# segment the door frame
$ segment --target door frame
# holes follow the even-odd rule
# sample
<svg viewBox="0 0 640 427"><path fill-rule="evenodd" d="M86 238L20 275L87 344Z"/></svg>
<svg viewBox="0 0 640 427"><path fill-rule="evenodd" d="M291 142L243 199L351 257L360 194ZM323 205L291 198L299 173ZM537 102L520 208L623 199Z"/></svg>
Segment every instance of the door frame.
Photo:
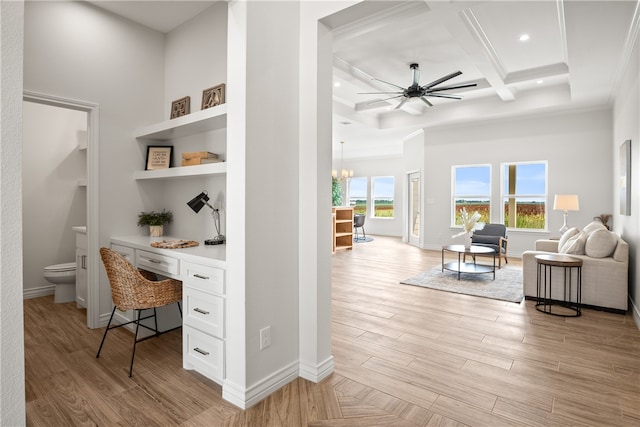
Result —
<svg viewBox="0 0 640 427"><path fill-rule="evenodd" d="M420 216L422 213L422 175L420 169L412 171L406 172L406 181L407 185L406 196L406 226L405 230L406 236L406 242L415 246L420 247L420 243L422 235L422 218L420 218L420 223L418 231L419 233L417 237L412 234L412 203L413 198L412 195L412 186L411 184L413 176L417 175L419 184L418 207L418 212Z"/></svg>
<svg viewBox="0 0 640 427"><path fill-rule="evenodd" d="M98 193L99 161L99 105L94 103L55 96L24 90L23 95L23 101L31 102L85 112L87 113L87 222L88 258L87 271L88 278L87 293L87 326L92 329L100 327L99 311L99 293L100 266L98 257L99 249L99 197Z"/></svg>

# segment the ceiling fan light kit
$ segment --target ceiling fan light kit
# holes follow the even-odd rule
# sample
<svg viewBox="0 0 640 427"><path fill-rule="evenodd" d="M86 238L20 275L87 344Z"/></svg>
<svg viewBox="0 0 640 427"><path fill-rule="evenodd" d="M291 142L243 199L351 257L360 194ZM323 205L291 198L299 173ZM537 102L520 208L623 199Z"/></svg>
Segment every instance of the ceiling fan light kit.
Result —
<svg viewBox="0 0 640 427"><path fill-rule="evenodd" d="M415 63L411 63L409 67L412 71L412 84L406 88L375 78L374 80L396 88L400 90L395 92L368 92L359 94L379 94L394 95L388 98L382 100L384 101L399 98L405 98L394 108L399 110L410 98L418 98L430 107L434 105L425 97L434 97L461 100L463 97L447 94L437 92L472 87L478 84L473 83L442 87L437 88L436 86L462 74L462 71L456 71L431 82L423 86L420 86L420 75L419 64ZM375 100L371 102L377 102L380 100Z"/></svg>

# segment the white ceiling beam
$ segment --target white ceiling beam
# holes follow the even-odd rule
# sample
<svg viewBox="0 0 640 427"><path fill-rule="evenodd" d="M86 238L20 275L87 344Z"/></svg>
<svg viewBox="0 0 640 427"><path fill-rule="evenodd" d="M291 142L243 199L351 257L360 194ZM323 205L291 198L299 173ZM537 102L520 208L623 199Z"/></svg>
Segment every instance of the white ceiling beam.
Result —
<svg viewBox="0 0 640 427"><path fill-rule="evenodd" d="M513 101L515 97L514 93L506 86L504 80L507 74L503 64L479 22L473 13L470 9L466 9L458 13L459 19L449 19L445 24L450 31L457 39L486 79L503 101ZM475 52L479 51L483 53L482 57Z"/></svg>

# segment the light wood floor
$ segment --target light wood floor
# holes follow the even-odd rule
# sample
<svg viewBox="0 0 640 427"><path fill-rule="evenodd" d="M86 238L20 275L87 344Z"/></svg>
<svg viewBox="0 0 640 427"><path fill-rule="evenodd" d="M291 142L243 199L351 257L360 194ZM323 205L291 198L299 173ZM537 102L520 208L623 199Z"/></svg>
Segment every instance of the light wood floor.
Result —
<svg viewBox="0 0 640 427"><path fill-rule="evenodd" d="M568 426L640 426L640 332L630 316L583 309L583 317L566 319L538 313L530 302L516 304L407 286L398 282L440 263L440 253L420 250L394 239L375 236L374 242L356 244L354 250L333 255L333 352L335 359L335 374L319 384L296 380L245 412L221 400L219 386L199 375L181 368L181 331L176 331L138 345L133 378L127 378L131 335L120 329L111 332L100 359L94 358L103 330L88 330L85 325L85 313L73 304L53 304L53 297L25 300L25 332L27 421L29 425L56 426L84 425L203 426ZM509 266L519 265L519 260L511 258Z"/></svg>

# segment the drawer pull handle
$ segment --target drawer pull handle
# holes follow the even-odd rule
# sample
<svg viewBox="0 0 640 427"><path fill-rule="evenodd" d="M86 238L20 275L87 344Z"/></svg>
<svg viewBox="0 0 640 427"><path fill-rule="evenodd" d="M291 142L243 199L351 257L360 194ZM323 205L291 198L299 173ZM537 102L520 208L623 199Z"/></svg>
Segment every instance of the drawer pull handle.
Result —
<svg viewBox="0 0 640 427"><path fill-rule="evenodd" d="M193 310L201 314L207 315L211 313L208 311L203 310L199 308L194 308Z"/></svg>
<svg viewBox="0 0 640 427"><path fill-rule="evenodd" d="M194 347L194 351L195 351L203 355L208 356L210 353L206 351L196 347L195 349Z"/></svg>
<svg viewBox="0 0 640 427"><path fill-rule="evenodd" d="M118 254L127 259L129 258L129 254L124 252L118 252Z"/></svg>
<svg viewBox="0 0 640 427"><path fill-rule="evenodd" d="M210 277L197 274L194 274L194 278L195 277L200 279L209 280L209 278Z"/></svg>
<svg viewBox="0 0 640 427"><path fill-rule="evenodd" d="M162 262L158 260L154 259L149 259L149 262L157 264L161 264Z"/></svg>

